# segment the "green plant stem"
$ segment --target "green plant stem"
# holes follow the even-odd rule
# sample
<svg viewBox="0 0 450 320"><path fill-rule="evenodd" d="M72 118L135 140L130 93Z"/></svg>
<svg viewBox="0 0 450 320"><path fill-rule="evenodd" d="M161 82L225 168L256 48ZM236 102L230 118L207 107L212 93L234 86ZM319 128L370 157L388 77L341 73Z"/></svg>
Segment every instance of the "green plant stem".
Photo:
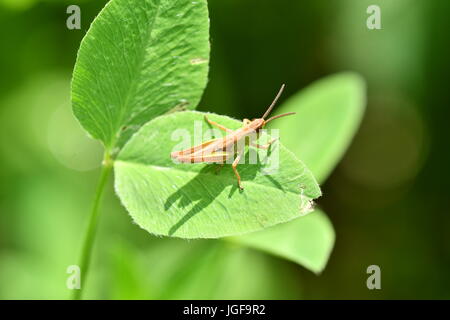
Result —
<svg viewBox="0 0 450 320"><path fill-rule="evenodd" d="M83 290L86 285L86 280L89 269L91 256L99 219L100 211L99 210L104 189L113 166L113 162L110 157L108 152L105 152L105 155L100 176L98 183L92 208L90 215L89 222L86 232L81 253L79 267L80 265L80 281L81 285L79 289L74 290L73 297L74 300L78 300L82 298Z"/></svg>

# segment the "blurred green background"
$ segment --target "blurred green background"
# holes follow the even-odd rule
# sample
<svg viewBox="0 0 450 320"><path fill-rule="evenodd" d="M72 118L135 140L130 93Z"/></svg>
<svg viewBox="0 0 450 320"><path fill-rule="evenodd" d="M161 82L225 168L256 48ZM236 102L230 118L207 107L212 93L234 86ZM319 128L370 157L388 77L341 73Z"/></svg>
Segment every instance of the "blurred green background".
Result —
<svg viewBox="0 0 450 320"><path fill-rule="evenodd" d="M113 193L111 181L104 200L101 224L94 253L92 272L88 278L87 298L163 299L222 298L308 299L315 298L450 298L450 261L448 179L449 148L447 143L449 110L448 86L450 46L448 35L450 2L445 0L382 0L302 1L280 0L210 0L212 58L209 83L199 109L241 118L257 116L281 83L287 83L285 99L315 80L338 71L351 70L363 75L368 85L368 107L360 130L342 162L322 187L324 195L319 201L333 223L336 231L336 243L326 270L318 276L293 263L228 243L217 241L187 241L152 237L134 224ZM68 30L66 8L72 1L53 0L0 0L0 153L0 299L66 299L70 294L66 286L66 267L77 263L80 245L97 178L101 155L100 145L89 139L72 116L70 106L70 78L79 44L91 21L107 1L101 0L76 1L82 11L82 30ZM381 267L382 290L368 290L366 268L373 263ZM381 8L382 30L368 30L366 8L377 3Z"/></svg>

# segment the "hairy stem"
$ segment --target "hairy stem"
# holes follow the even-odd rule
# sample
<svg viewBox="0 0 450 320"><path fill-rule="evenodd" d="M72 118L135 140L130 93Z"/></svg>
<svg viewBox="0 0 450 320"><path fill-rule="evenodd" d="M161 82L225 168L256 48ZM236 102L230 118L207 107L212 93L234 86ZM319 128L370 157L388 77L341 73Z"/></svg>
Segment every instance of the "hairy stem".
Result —
<svg viewBox="0 0 450 320"><path fill-rule="evenodd" d="M105 186L113 166L113 162L110 157L108 152L105 152L105 155L100 176L96 190L93 204L90 215L89 222L86 232L81 253L79 266L81 271L80 278L81 288L73 291L73 299L78 300L82 298L83 291L88 273L89 269L91 256L99 219L100 212L99 210L102 197Z"/></svg>

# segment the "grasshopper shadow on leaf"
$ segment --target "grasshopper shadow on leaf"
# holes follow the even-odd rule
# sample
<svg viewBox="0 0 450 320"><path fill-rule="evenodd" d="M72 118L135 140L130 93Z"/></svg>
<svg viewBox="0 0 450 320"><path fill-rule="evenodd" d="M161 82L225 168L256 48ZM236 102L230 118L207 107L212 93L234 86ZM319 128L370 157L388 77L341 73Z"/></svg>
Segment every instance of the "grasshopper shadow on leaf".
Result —
<svg viewBox="0 0 450 320"><path fill-rule="evenodd" d="M198 213L209 206L224 189L231 186L228 198L231 202L234 194L239 189L235 181L234 174L230 166L223 167L218 174L217 169L214 165L206 165L197 175L167 198L164 205L165 211L169 211L174 205L180 209L192 207L180 220L171 227L168 233L171 236L190 219ZM253 180L262 166L259 164L242 164L242 178L249 181ZM223 210L228 211L226 205L227 204L223 204ZM239 194L243 194L242 190Z"/></svg>

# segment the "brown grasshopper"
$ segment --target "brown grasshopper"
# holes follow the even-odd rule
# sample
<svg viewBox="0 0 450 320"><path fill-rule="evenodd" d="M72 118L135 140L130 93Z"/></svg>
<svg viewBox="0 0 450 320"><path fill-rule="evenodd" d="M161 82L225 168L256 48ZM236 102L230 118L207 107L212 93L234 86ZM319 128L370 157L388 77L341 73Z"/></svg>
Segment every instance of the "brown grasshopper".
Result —
<svg viewBox="0 0 450 320"><path fill-rule="evenodd" d="M171 152L171 158L183 163L218 163L223 166L226 162L237 154L232 164L233 170L237 178L239 188L243 190L240 176L237 170L237 166L244 152L243 148L236 148L237 142L254 133L258 133L260 129L264 127L269 122L278 118L294 114L296 112L291 112L272 117L267 120L264 119L269 115L283 91L285 86L284 83L275 98L262 117L251 120L247 119L243 119L243 127L236 130L232 130L208 119L205 114L205 119L208 123L230 134L222 138L213 139L191 148L180 151ZM265 145L261 145L251 142L250 143L251 146L262 149L267 149L277 139L274 139Z"/></svg>

